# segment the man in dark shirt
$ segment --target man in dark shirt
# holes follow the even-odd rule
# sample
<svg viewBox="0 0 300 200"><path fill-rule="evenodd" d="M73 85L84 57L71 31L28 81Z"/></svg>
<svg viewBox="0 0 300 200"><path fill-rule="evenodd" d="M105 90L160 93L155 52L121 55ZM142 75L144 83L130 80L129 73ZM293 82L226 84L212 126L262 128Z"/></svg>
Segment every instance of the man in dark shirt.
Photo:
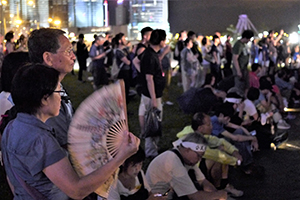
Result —
<svg viewBox="0 0 300 200"><path fill-rule="evenodd" d="M139 109L139 117L141 124L140 123L141 129L141 134L143 137L144 131L144 115L146 110L152 107L158 108L161 111L160 116L160 120L162 117L162 108L161 99L163 91L165 84L165 79L163 75L161 64L158 55L158 51L165 46L166 35L165 31L160 29L156 29L151 33L150 42L150 46L145 50L141 59L141 67L142 87L142 92L141 101ZM147 137L145 140L145 152L147 157L154 157L158 155L157 149L157 145L159 140L159 135L154 137Z"/></svg>
<svg viewBox="0 0 300 200"><path fill-rule="evenodd" d="M235 67L232 68L233 72L233 74L235 77L235 88L237 88L238 89L240 94L247 94L247 92L249 88L249 72L248 70L249 56L247 44L254 35L253 31L249 30L245 30L242 34L242 38L235 43L233 48L232 51L233 55L232 59L233 65Z"/></svg>
<svg viewBox="0 0 300 200"><path fill-rule="evenodd" d="M94 88L95 90L99 88L100 88L101 85L107 85L108 83L108 79L105 68L104 61L107 54L104 50L103 43L105 42L105 38L103 36L99 36L95 38L95 42L92 46L90 50L89 55L92 59L93 65L93 70L94 84Z"/></svg>
<svg viewBox="0 0 300 200"><path fill-rule="evenodd" d="M86 81L86 77L87 79L85 72L87 68L87 64L86 59L89 57L87 47L84 42L84 36L83 34L79 34L79 41L77 43L77 49L76 54L79 66L78 80L81 81L83 80L82 77L84 73L84 81Z"/></svg>

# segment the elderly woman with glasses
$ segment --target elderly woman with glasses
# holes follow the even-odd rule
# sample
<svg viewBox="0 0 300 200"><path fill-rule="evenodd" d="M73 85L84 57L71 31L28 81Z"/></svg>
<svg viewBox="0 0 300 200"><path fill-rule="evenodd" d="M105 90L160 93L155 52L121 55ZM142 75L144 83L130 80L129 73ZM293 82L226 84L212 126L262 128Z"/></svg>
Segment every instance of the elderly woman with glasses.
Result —
<svg viewBox="0 0 300 200"><path fill-rule="evenodd" d="M138 147L138 139L134 138L133 133L124 132L124 141L119 153L108 163L95 171L86 176L79 177L72 167L65 152L60 146L54 136L54 130L49 126L45 124L46 120L59 114L60 102L62 93L59 82L59 72L52 68L39 64L34 64L23 67L18 71L13 80L11 94L18 113L16 118L8 124L4 131L2 139L3 160L8 177L14 188L14 199L57 199L61 200L71 198L80 200L95 190L106 181L115 170L129 157L137 151Z"/></svg>

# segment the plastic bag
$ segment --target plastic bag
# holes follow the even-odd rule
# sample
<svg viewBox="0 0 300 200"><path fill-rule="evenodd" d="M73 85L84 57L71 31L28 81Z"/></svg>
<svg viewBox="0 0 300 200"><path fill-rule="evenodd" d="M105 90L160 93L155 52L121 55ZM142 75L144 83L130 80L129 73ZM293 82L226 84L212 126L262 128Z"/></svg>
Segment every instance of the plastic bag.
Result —
<svg viewBox="0 0 300 200"><path fill-rule="evenodd" d="M148 109L145 114L145 124L144 137L151 137L160 136L162 135L162 131L160 115L161 111L156 108L151 107L153 108Z"/></svg>

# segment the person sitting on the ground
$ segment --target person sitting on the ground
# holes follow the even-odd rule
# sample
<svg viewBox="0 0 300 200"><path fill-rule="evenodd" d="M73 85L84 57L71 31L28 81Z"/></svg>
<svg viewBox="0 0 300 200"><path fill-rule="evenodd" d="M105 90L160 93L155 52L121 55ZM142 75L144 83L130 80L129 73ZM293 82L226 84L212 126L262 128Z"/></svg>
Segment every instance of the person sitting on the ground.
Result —
<svg viewBox="0 0 300 200"><path fill-rule="evenodd" d="M285 131L283 134L275 135L275 132L273 127L272 120L271 122L267 124L267 123L271 118L273 114L273 112L261 113L256 109L254 102L255 101L259 98L260 93L259 89L252 87L250 87L247 94L247 99L244 100L245 108L244 110L245 112L243 125L249 130L255 130L256 136L258 140L259 146L262 149L266 149L270 148L271 143L274 143L275 146L278 146L282 141L286 140L287 133Z"/></svg>
<svg viewBox="0 0 300 200"><path fill-rule="evenodd" d="M259 93L260 95L259 89L254 87L250 87L247 93L247 97L244 101L245 108L244 109L245 113L243 121L243 125L249 125L253 123L251 122L257 121L261 119L262 120L262 124L265 124L268 117L269 117L274 113L269 113L271 114L267 116L266 114L262 113L264 116L264 117L259 115L255 106L253 102L259 98Z"/></svg>
<svg viewBox="0 0 300 200"><path fill-rule="evenodd" d="M294 95L299 96L300 96L300 90L294 87L294 85L286 80L288 77L287 73L285 69L280 69L277 73L275 77L275 83L278 87L280 91L281 95L287 99L287 101L289 101L291 97L291 94L294 93Z"/></svg>
<svg viewBox="0 0 300 200"><path fill-rule="evenodd" d="M243 158L243 162L241 163L242 169L246 174L254 174L259 171L255 167L253 158L252 151L256 151L259 149L257 137L251 135L248 130L247 130L242 126L240 126L230 123L230 119L234 112L234 109L232 105L227 103L218 106L215 112L215 115L211 117L211 121L213 126L212 135L216 136L221 138L224 137L232 143L239 151ZM225 130L225 125L226 126L235 130L232 134L231 132Z"/></svg>
<svg viewBox="0 0 300 200"><path fill-rule="evenodd" d="M224 139L216 137L211 135L212 128L211 121L209 116L201 112L194 115L192 119L192 126L187 126L180 132L176 136L181 139L182 138L189 133L194 131L203 135L208 141L208 145L204 154L201 161L200 168L201 170L209 181L214 184L215 187L219 189L223 189L233 196L235 197L239 197L243 195L243 192L235 189L232 185L228 183L228 173L229 165L236 166L240 165L242 161L242 157L239 153L237 148Z"/></svg>
<svg viewBox="0 0 300 200"><path fill-rule="evenodd" d="M207 144L206 140L200 133L190 133L185 137L177 147L172 150L165 151L152 160L147 170L146 175L147 180L152 190L152 193L164 194L169 191L173 191L174 193L169 192L168 198L177 199L181 198L193 200L211 200L216 199L223 200L227 199L227 193L222 190L217 190L210 182L206 180L204 175L196 164L199 162L204 154ZM202 186L202 189L199 187Z"/></svg>
<svg viewBox="0 0 300 200"><path fill-rule="evenodd" d="M212 91L217 97L222 99L223 100L224 100L226 96L226 92L219 90L215 88L215 77L211 74L207 74L205 78L204 84L200 87L205 88L210 88Z"/></svg>
<svg viewBox="0 0 300 200"><path fill-rule="evenodd" d="M56 70L41 64L32 64L19 69L13 80L11 92L18 113L16 118L8 124L4 131L1 143L3 148L3 159L6 172L14 188L14 199L58 199L60 200L69 199L68 196L74 199L81 199L97 189L101 185L112 175L125 160L137 151L140 140L131 133L123 132L123 140L118 154L109 162L93 172L85 176L79 177L73 168L65 152L54 137L54 130L45 123L48 118L59 115L59 113L62 90L59 81L59 77L60 73Z"/></svg>
<svg viewBox="0 0 300 200"><path fill-rule="evenodd" d="M262 77L260 79L260 93L259 97L254 103L256 107L260 112L261 113L268 113L272 112L273 113L272 117L274 121L275 124L277 124L277 128L280 129L289 129L290 127L290 125L283 119L281 114L280 113L278 108L273 104L271 100L272 98L272 84L266 78Z"/></svg>
<svg viewBox="0 0 300 200"><path fill-rule="evenodd" d="M107 200L149 200L154 198L158 200L163 198L161 197L157 197L151 193L151 189L145 177L144 173L142 169L143 163L145 159L145 151L140 147L136 154L133 155L127 159L125 161L120 167L120 170L118 176L118 180L111 186Z"/></svg>
<svg viewBox="0 0 300 200"><path fill-rule="evenodd" d="M253 63L251 66L251 71L249 73L249 79L250 87L260 88L259 87L259 74L261 71L261 65L257 63Z"/></svg>

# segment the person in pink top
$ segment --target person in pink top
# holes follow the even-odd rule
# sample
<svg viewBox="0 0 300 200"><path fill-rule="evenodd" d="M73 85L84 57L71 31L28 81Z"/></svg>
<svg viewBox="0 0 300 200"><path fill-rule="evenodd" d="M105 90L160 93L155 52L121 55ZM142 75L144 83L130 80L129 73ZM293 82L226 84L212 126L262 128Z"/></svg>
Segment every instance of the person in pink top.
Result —
<svg viewBox="0 0 300 200"><path fill-rule="evenodd" d="M261 65L257 63L253 63L251 67L251 72L249 72L249 79L250 87L259 88L260 84L259 83L259 74L261 70Z"/></svg>

